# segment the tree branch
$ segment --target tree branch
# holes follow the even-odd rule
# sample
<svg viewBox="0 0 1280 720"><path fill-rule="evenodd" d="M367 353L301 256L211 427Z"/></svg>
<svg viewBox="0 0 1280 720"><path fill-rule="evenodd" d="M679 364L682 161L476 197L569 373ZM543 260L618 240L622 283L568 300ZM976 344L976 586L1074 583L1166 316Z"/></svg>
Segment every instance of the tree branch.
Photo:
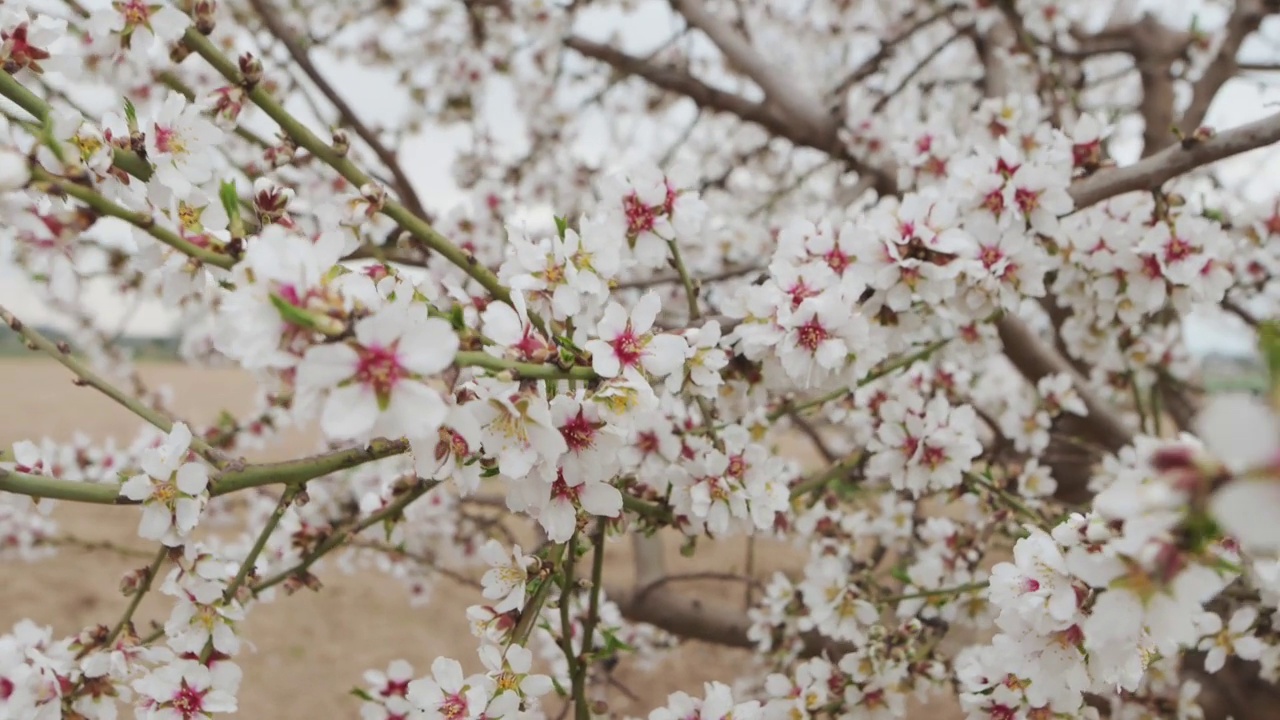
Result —
<svg viewBox="0 0 1280 720"><path fill-rule="evenodd" d="M1103 171L1073 183L1069 190L1078 211L1114 196L1133 191L1154 189L1173 178L1222 159L1280 142L1280 112L1215 135L1205 140L1190 140L1169 147L1132 165Z"/></svg>
<svg viewBox="0 0 1280 720"><path fill-rule="evenodd" d="M777 64L766 61L746 39L727 23L708 12L700 0L670 0L671 6L691 25L702 31L717 47L731 66L747 76L761 88L766 98L766 103L776 106L783 116L802 126L805 133L820 136L832 133L834 126L831 116L825 112L820 100L805 93L800 83L780 72Z"/></svg>
<svg viewBox="0 0 1280 720"><path fill-rule="evenodd" d="M282 44L297 65L338 112L341 124L351 128L370 148L391 174L394 181L394 189L408 209L430 223L430 214L425 210L410 181L400 165L396 154L383 144L376 132L363 123L357 114L328 81L311 60L307 51L285 24L278 11L271 5L269 0L248 0L265 26Z"/></svg>
<svg viewBox="0 0 1280 720"><path fill-rule="evenodd" d="M217 473L211 478L210 495L215 497L250 488L276 484L297 484L377 460L401 454L409 450L408 441L378 438L361 447L350 448L290 461L250 465ZM114 484L73 481L52 477L0 469L0 491L41 498L59 499L95 504L132 505L137 503L119 495L119 486Z"/></svg>
<svg viewBox="0 0 1280 720"><path fill-rule="evenodd" d="M1205 70L1202 76L1193 84L1191 101L1178 124L1178 128L1184 136L1191 134L1200 126L1219 91L1239 70L1237 57L1246 38L1257 30L1268 13L1261 0L1236 0L1234 8L1226 24L1224 41L1217 55Z"/></svg>
<svg viewBox="0 0 1280 720"><path fill-rule="evenodd" d="M830 145L814 145L814 138L798 132L788 119L766 103L747 100L733 93L717 89L683 71L673 67L661 67L643 59L619 51L610 46L572 35L564 41L565 45L585 56L604 62L622 74L640 77L660 88L689 98L700 108L732 114L745 121L754 123L779 136L789 139L798 144L826 151L831 150Z"/></svg>

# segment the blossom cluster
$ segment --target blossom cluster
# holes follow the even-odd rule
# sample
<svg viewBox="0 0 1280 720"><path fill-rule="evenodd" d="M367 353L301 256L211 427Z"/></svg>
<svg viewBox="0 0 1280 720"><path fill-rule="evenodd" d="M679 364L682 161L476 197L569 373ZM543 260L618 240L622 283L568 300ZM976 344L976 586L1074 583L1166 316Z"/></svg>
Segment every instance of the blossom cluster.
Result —
<svg viewBox="0 0 1280 720"><path fill-rule="evenodd" d="M1182 330L1191 314L1229 309L1254 323L1269 371L1280 353L1280 332L1253 313L1280 310L1278 207L1251 207L1195 177L1098 198L1081 191L1114 173L1112 99L1065 92L1095 69L1081 29L1100 2L952 2L934 18L901 17L954 66L985 65L983 94L889 41L866 62L872 81L830 89L833 126L813 129L782 97L847 68L848 52L776 51L800 71L792 87L763 81L759 104L680 74L704 61L673 46L624 62L574 33L583 14L551 3L381 3L373 10L307 1L262 16L271 35L295 21L340 58L388 70L438 123L470 134L451 170L468 203L429 213L383 141L421 129L419 119L391 119L373 132L348 112L321 138L283 100L311 92L270 61L275 46L231 23L251 9L236 1L68 3L64 13L19 0L0 7L0 92L24 111L0 122L0 279L38 280L40 299L80 322L69 343L52 341L1 306L8 327L148 424L133 440L20 440L0 455L0 560L42 561L78 539L59 525L52 498L135 507L149 563L124 576L125 616L62 638L28 620L0 636L0 717L113 719L127 705L141 718L194 720L235 713L245 674L244 620L261 603L321 587L324 573L373 567L397 580L415 604L429 604L438 582L468 584L475 597L463 616L477 647L456 657L389 658L356 689L363 718L540 719L571 705L579 719L609 715L610 669L623 662L654 665L686 635L756 649L737 679L674 691L649 719L903 718L912 702L950 693L970 718L1095 717L1099 697L1117 718L1148 712L1197 717L1202 684L1188 679L1256 661L1262 679L1280 680L1280 563L1277 381L1203 398ZM159 301L181 316L179 352L189 364L232 367L254 378L256 408L202 426L179 419L168 391L151 387L91 319L91 284L104 276L133 299ZM798 563L767 578L708 573L752 588L745 615L718 622L700 599L680 622L663 619L675 574L618 594L613 559L625 537L637 556L675 535L686 547L741 537L791 546ZM884 40L901 28L858 3L818 0L800 13L777 1L739 4L757 45L831 46L832 28L870 28ZM708 104L668 153L620 153L611 172L582 147L631 145L623 131L665 139L683 105L564 63L569 47ZM319 434L314 455L270 464L246 460L290 427ZM1227 33L1191 28L1183 76L1204 77ZM488 124L505 94L525 119L518 161ZM121 91L105 113L73 100L77 75ZM148 592L164 596L165 618L148 631L133 613ZM594 128L587 107L637 120ZM1212 136L1206 129L1181 138L1190 151Z"/></svg>

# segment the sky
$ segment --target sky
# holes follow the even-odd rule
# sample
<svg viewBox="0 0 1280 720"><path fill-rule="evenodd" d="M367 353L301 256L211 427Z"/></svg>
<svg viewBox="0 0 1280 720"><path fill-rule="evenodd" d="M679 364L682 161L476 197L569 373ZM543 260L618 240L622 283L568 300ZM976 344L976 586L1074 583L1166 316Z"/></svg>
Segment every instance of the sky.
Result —
<svg viewBox="0 0 1280 720"><path fill-rule="evenodd" d="M433 209L447 210L466 200L446 171L468 134L465 129L430 129L407 139L399 148L405 170L421 196ZM352 107L368 121L397 117L413 111L406 97L397 90L393 79L355 63L339 61L319 50L312 57L327 77L332 78ZM96 320L103 329L141 335L171 334L179 316L157 300L137 303L123 299L106 279L87 282L84 305L95 309ZM665 3L641 4L638 14L624 18L616 13L596 13L584 19L580 32L603 40L611 30L625 22L628 49L633 51L662 42L673 28ZM1275 111L1274 105L1280 104L1280 90L1262 87L1258 82L1234 81L1224 87L1209 113L1206 124L1223 129L1254 120ZM1249 352L1253 342L1242 324L1231 326L1216 315L1212 318L1192 317L1186 324L1187 339L1194 352ZM1228 184L1238 183L1245 199L1266 200L1280 191L1270 174L1257 172L1276 152L1263 150L1222 162L1219 167ZM27 280L0 284L0 302L28 323L61 325L64 321L38 298ZM1224 13L1210 0L1139 0L1137 8L1156 10L1172 23L1185 22L1199 7L1201 24L1207 28L1220 24ZM1280 59L1280 24L1274 18L1244 48L1243 57L1260 61ZM516 129L509 89L497 87L492 94L488 105L494 115L491 124L496 135ZM324 127L301 100L287 106L318 131ZM1122 163L1138 148L1121 146L1114 149ZM115 99L99 92L95 97L105 110ZM256 127L270 136L270 122ZM87 98L95 98L93 89L87 89ZM96 102L85 101L92 108Z"/></svg>

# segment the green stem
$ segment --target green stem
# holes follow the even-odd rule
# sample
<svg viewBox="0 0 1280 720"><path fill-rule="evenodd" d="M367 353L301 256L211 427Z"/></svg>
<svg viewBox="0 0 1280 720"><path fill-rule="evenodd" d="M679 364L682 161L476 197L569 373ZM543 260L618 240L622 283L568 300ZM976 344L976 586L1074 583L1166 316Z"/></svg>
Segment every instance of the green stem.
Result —
<svg viewBox="0 0 1280 720"><path fill-rule="evenodd" d="M683 260L677 244L674 240L666 240L671 253L671 262L680 279L684 289L689 315L689 321L691 325L701 318L698 300L698 292ZM706 398L699 395L694 399L702 417L702 425L717 447L721 447L714 418L712 405Z"/></svg>
<svg viewBox="0 0 1280 720"><path fill-rule="evenodd" d="M50 115L50 106L45 100L37 96L6 72L0 71L0 94L15 103L42 123L47 123ZM145 182L150 179L152 172L150 165L133 152L115 147L113 161L119 168Z"/></svg>
<svg viewBox="0 0 1280 720"><path fill-rule="evenodd" d="M47 120L50 110L48 104L20 83L11 75L7 72L0 72L0 94L9 99L42 123Z"/></svg>
<svg viewBox="0 0 1280 720"><path fill-rule="evenodd" d="M947 588L920 591L911 593L879 598L878 602L885 603L896 602L914 599L940 597L981 591L988 588L989 582L984 581Z"/></svg>
<svg viewBox="0 0 1280 720"><path fill-rule="evenodd" d="M169 552L169 548L162 547L146 570L141 582L135 591L122 617L114 627L103 643L103 647L110 647L130 623L142 599L150 589L154 579L158 573L159 569Z"/></svg>
<svg viewBox="0 0 1280 720"><path fill-rule="evenodd" d="M622 495L624 509L656 521L669 524L674 519L669 508L658 504L648 502L634 497L623 491Z"/></svg>
<svg viewBox="0 0 1280 720"><path fill-rule="evenodd" d="M566 549L566 544L557 544L552 547L545 562L548 566L539 585L521 610L520 616L515 627L512 632L508 645L525 645L541 613L542 608L554 584L553 576L562 560Z"/></svg>
<svg viewBox="0 0 1280 720"><path fill-rule="evenodd" d="M574 680L575 702L575 720L590 720L590 709L585 696L585 688L590 665L588 658L593 654L594 632L599 620L600 597L603 581L604 553L604 543L606 532L606 524L603 519L598 521L596 531L592 539L593 545L593 558L591 582L588 603L588 611L583 623L582 653L578 659L577 674Z"/></svg>
<svg viewBox="0 0 1280 720"><path fill-rule="evenodd" d="M894 359L882 365L858 381L855 388L861 388L873 382L923 360L927 359L951 341L951 337L930 343L917 352ZM796 405L787 405L766 415L769 421L773 421L793 412L800 413L846 396L851 392L851 388L840 388L812 400Z"/></svg>
<svg viewBox="0 0 1280 720"><path fill-rule="evenodd" d="M993 482L984 476L968 471L965 476L969 481L986 489L1015 511L1038 526L1043 526L1044 518L1029 508L1015 497L999 487Z"/></svg>
<svg viewBox="0 0 1280 720"><path fill-rule="evenodd" d="M511 304L510 291L500 282L495 274L478 262L475 257L448 240L423 219L393 200L387 200L380 211L394 221L418 240L472 277L493 296L504 303ZM247 90L248 97L281 127L283 131L299 145L336 171L356 188L372 183L373 179L350 160L313 133L290 113L267 91L261 82ZM192 26L185 31L183 41L186 46L203 58L230 83L244 87L244 79L235 63L218 49L215 44ZM538 316L530 313L530 320L541 331L546 332L545 322Z"/></svg>
<svg viewBox="0 0 1280 720"><path fill-rule="evenodd" d="M41 541L45 544L55 546L64 546L77 548L86 551L97 551L102 550L114 553L122 557L148 559L152 557L152 552L122 546L107 540L91 540L71 535L65 534Z"/></svg>
<svg viewBox="0 0 1280 720"><path fill-rule="evenodd" d="M585 674L582 670L581 664L582 658L573 650L572 629L570 613L570 605L574 589L574 568L577 554L576 549L577 533L575 532L568 542L568 553L562 568L562 589L559 604L561 647L567 662L571 685L576 720L589 720L589 708L586 703L585 690ZM583 655L588 650L584 642Z"/></svg>
<svg viewBox="0 0 1280 720"><path fill-rule="evenodd" d="M170 71L163 71L157 74L157 79L171 89L181 94L191 102L195 102L197 98L194 90L184 82L174 73ZM268 148L272 146L271 142L249 129L237 124L234 130L237 135L261 148Z"/></svg>
<svg viewBox="0 0 1280 720"><path fill-rule="evenodd" d="M667 243L672 255L672 264L680 278L684 288L691 323L697 321L701 315L698 302L698 293L683 261L682 256L675 241L669 239Z"/></svg>
<svg viewBox="0 0 1280 720"><path fill-rule="evenodd" d="M553 365L512 361L497 357L481 351L462 351L457 353L455 363L463 367L479 367L498 372L506 370L526 379L554 380L565 379L590 381L600 379L591 367L577 366L566 369Z"/></svg>
<svg viewBox="0 0 1280 720"><path fill-rule="evenodd" d="M194 244L173 231L158 224L153 216L147 213L132 211L113 202L89 187L61 179L38 166L32 166L32 179L47 186L56 195L65 195L73 197L89 206L100 215L118 218L148 233L161 242L201 262L229 270L236 262L229 256Z"/></svg>
<svg viewBox="0 0 1280 720"><path fill-rule="evenodd" d="M824 487L829 483L844 476L859 465L863 458L862 452L858 451L848 455L821 472L799 482L791 490L790 497L794 500Z"/></svg>
<svg viewBox="0 0 1280 720"><path fill-rule="evenodd" d="M89 369L85 364L73 357L68 346L54 343L33 328L26 325L4 307L0 305L0 319L29 343L50 356L77 376L80 383L93 387L144 420L166 433L171 431L174 424L173 419L131 397ZM219 453L201 439L193 436L189 447L218 468L226 464Z"/></svg>
<svg viewBox="0 0 1280 720"><path fill-rule="evenodd" d="M252 465L236 469L228 469L216 474L211 481L210 496L215 497L250 488L276 484L300 484L335 472L406 452L409 444L404 440L389 440L379 438L362 447L342 450L290 461ZM0 469L0 490L40 498L58 499L94 504L133 505L138 503L119 495L119 486L109 483L96 483L67 480Z"/></svg>
<svg viewBox="0 0 1280 720"><path fill-rule="evenodd" d="M235 576L228 585L223 595L223 604L229 603L235 597L237 592L254 567L270 536L274 531L286 511L304 487L303 482L286 487L265 525L257 537L254 544L240 566Z"/></svg>
<svg viewBox="0 0 1280 720"><path fill-rule="evenodd" d="M418 485L411 489L379 511L370 515L362 521L348 528L336 531L321 543L305 558L297 564L275 575L252 586L252 592L255 596L272 587L309 570L312 565L330 552L342 545L350 538L380 522L397 517L412 503L439 485L440 481L420 481Z"/></svg>

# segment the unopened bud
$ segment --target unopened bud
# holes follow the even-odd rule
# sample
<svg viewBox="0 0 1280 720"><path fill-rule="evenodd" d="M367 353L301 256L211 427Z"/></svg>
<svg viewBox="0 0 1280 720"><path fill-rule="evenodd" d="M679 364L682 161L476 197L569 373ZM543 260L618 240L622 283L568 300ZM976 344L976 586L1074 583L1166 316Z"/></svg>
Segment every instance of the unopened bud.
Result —
<svg viewBox="0 0 1280 720"><path fill-rule="evenodd" d="M209 36L213 31L215 27L216 0L196 0L192 9L192 17L197 31L204 35Z"/></svg>
<svg viewBox="0 0 1280 720"><path fill-rule="evenodd" d="M127 597L135 594L147 582L150 572L149 568L143 567L131 571L125 574L122 578L119 586L122 594Z"/></svg>
<svg viewBox="0 0 1280 720"><path fill-rule="evenodd" d="M130 133L129 139L130 149L139 155L144 157L147 151L146 146L146 136L144 132L136 130Z"/></svg>
<svg viewBox="0 0 1280 720"><path fill-rule="evenodd" d="M239 56L238 63L242 78L242 85L247 90L251 90L261 82L264 74L264 70L260 60L251 53L247 52Z"/></svg>
<svg viewBox="0 0 1280 720"><path fill-rule="evenodd" d="M294 160L297 146L292 140L286 139L278 145L267 149L265 153L265 158L273 167L278 168L291 164Z"/></svg>
<svg viewBox="0 0 1280 720"><path fill-rule="evenodd" d="M304 587L304 582L296 577L290 577L285 580L282 586L283 590L287 595L291 595Z"/></svg>
<svg viewBox="0 0 1280 720"><path fill-rule="evenodd" d="M178 41L171 46L169 52L170 61L175 64L179 64L187 58L191 54L192 50L182 41Z"/></svg>
<svg viewBox="0 0 1280 720"><path fill-rule="evenodd" d="M350 140L345 130L338 129L333 131L332 138L332 147L335 153L341 157L345 157L349 151L350 145Z"/></svg>

